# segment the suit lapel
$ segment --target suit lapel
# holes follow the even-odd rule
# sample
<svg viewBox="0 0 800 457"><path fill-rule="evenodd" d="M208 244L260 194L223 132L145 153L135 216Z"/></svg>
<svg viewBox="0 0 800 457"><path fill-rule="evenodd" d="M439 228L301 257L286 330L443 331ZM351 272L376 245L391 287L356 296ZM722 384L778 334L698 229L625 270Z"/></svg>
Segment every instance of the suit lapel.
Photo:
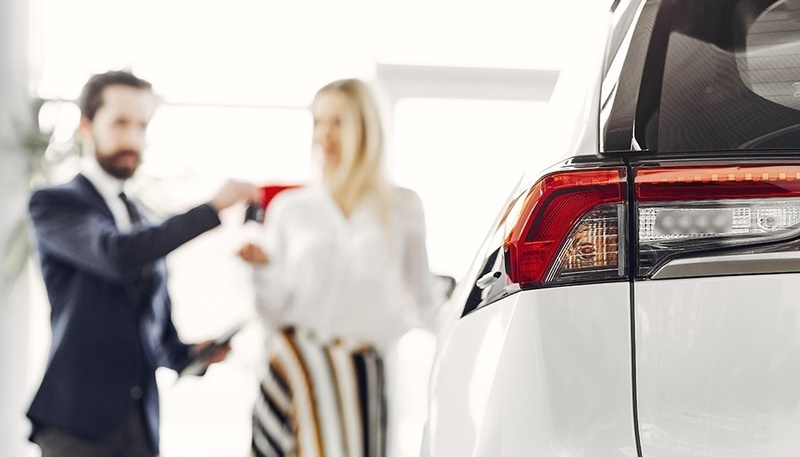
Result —
<svg viewBox="0 0 800 457"><path fill-rule="evenodd" d="M85 198L86 203L105 213L111 220L115 219L104 198L90 181L84 175L79 173L70 183L77 193Z"/></svg>

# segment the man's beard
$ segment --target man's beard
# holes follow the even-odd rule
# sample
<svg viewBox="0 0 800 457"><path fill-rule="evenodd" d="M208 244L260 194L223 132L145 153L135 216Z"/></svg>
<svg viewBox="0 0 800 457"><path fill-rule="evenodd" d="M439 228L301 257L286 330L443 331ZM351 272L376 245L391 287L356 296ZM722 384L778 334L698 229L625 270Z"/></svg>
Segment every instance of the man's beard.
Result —
<svg viewBox="0 0 800 457"><path fill-rule="evenodd" d="M141 156L140 153L134 150L119 150L111 155L105 154L96 154L96 159L100 166L104 170L109 174L121 180L125 180L131 177L135 172L139 165ZM132 167L119 164L119 159L124 156L131 155L136 155L137 159L136 164Z"/></svg>

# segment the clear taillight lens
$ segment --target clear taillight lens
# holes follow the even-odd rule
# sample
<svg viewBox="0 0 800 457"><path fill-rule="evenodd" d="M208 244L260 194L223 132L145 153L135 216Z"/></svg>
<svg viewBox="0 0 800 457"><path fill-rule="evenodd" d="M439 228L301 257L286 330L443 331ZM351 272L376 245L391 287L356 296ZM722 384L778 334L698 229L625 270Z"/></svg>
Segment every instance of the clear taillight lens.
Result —
<svg viewBox="0 0 800 457"><path fill-rule="evenodd" d="M556 282L560 283L582 281L589 277L595 279L623 277L625 270L623 238L624 228L624 207L621 203L602 206L588 213L577 223L564 242L558 255L546 278L546 282Z"/></svg>
<svg viewBox="0 0 800 457"><path fill-rule="evenodd" d="M772 252L776 243L795 237L800 226L800 166L742 166L738 167L682 167L638 170L635 180L638 205L639 276L646 277L670 259L710 254L723 255L725 250L732 251L757 245L768 246Z"/></svg>
<svg viewBox="0 0 800 457"><path fill-rule="evenodd" d="M800 222L800 200L790 201L761 202L735 201L723 205L715 201L697 202L681 205L680 203L660 206L647 206L639 208L639 238L641 242L676 241L684 241L703 238L715 238L754 235L770 235L791 229Z"/></svg>

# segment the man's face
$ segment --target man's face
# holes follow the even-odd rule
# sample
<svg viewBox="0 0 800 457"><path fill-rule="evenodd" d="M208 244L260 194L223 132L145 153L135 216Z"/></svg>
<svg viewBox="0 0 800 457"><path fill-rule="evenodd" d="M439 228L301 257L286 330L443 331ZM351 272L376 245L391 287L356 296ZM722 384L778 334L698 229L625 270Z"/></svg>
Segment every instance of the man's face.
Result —
<svg viewBox="0 0 800 457"><path fill-rule="evenodd" d="M103 103L96 113L92 122L85 118L81 119L81 133L85 142L91 145L98 163L108 173L120 179L126 179L132 176L140 164L142 151L144 147L146 130L156 108L156 100L151 91L122 85L111 85L103 90Z"/></svg>

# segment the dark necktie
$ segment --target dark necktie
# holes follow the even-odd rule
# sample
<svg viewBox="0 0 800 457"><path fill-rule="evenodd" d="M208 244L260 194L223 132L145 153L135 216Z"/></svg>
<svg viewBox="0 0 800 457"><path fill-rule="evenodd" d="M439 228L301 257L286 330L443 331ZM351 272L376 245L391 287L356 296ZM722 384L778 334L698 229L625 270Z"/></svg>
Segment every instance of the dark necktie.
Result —
<svg viewBox="0 0 800 457"><path fill-rule="evenodd" d="M138 210L135 205L127 196L124 192L120 192L119 197L122 200L126 207L130 220L132 226L139 224L142 220L141 214Z"/></svg>
<svg viewBox="0 0 800 457"><path fill-rule="evenodd" d="M153 270L152 264L147 264L142 269L140 275L136 278L135 283L140 295L141 301L141 308L144 308L149 299L152 286ZM127 196L124 192L120 192L119 197L125 205L133 228L141 224L143 220L141 214L135 205Z"/></svg>

